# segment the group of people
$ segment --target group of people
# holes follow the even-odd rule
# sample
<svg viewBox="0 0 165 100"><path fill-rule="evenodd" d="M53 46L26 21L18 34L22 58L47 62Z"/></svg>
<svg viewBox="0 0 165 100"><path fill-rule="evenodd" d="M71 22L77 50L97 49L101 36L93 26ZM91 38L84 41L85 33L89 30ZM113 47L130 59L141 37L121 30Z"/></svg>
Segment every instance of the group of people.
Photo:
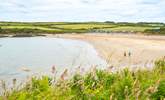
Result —
<svg viewBox="0 0 165 100"><path fill-rule="evenodd" d="M131 52L130 51L128 52L125 51L124 53L124 57L129 56L130 57L131 56Z"/></svg>

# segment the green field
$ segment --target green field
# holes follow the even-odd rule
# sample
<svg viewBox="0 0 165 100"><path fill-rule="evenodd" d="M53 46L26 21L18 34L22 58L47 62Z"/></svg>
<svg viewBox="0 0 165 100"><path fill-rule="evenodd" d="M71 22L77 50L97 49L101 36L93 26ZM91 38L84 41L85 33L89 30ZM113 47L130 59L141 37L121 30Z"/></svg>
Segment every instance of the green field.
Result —
<svg viewBox="0 0 165 100"><path fill-rule="evenodd" d="M100 28L98 29L102 28L111 27L115 25L103 24L72 24L70 25L56 25L52 26L55 27L67 29L91 29Z"/></svg>
<svg viewBox="0 0 165 100"><path fill-rule="evenodd" d="M98 29L102 31L106 31L109 32L107 31L112 32L143 32L147 29L156 29L157 27L150 27L146 26L148 27L144 27L136 26L137 27L131 26L123 26L119 27L109 28ZM158 28L159 28L160 27L158 27Z"/></svg>
<svg viewBox="0 0 165 100"><path fill-rule="evenodd" d="M23 29L28 28L29 29L33 29L46 30L61 30L59 29L54 29L40 26L1 26L2 29Z"/></svg>
<svg viewBox="0 0 165 100"><path fill-rule="evenodd" d="M13 90L9 92L7 91L4 82L2 86L5 92L1 97L0 95L0 100L164 100L165 98L165 59L163 59L155 62L155 66L153 70L141 70L134 72L132 72L127 69L124 70L116 73L111 73L107 71L98 70L94 70L89 73L85 75L76 74L72 79L66 80L61 79L57 80L55 76L51 78L46 76L42 76L44 77L38 79L34 78L29 82L20 90L16 87L13 87ZM15 86L16 80L13 80L13 86ZM52 72L52 74L56 74L53 71Z"/></svg>
<svg viewBox="0 0 165 100"><path fill-rule="evenodd" d="M64 33L87 33L94 32L105 33L122 32L129 32L134 33L139 32L149 34L165 34L165 24L163 23L121 23L103 22L86 22L82 23L64 22L35 22L31 23L19 22L0 22L0 34L10 34L29 33L33 34L38 33L49 33L53 34Z"/></svg>

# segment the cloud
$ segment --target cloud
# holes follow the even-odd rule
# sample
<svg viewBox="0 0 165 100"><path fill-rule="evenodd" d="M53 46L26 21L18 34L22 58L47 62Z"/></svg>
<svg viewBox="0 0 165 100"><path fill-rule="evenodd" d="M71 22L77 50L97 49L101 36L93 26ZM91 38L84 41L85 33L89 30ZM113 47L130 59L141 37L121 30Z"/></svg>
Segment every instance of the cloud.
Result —
<svg viewBox="0 0 165 100"><path fill-rule="evenodd" d="M140 3L143 4L153 4L154 5L161 2L163 0L141 0Z"/></svg>
<svg viewBox="0 0 165 100"><path fill-rule="evenodd" d="M100 0L80 0L80 2L84 4L89 4L87 5L92 4L98 4L98 3L102 1Z"/></svg>
<svg viewBox="0 0 165 100"><path fill-rule="evenodd" d="M113 21L135 21L133 22L140 21L154 21L165 22L165 17L164 19L165 14L165 10L164 4L165 6L165 1L163 0L27 0L0 0L0 14L1 12L0 20L13 21L104 21L108 20Z"/></svg>

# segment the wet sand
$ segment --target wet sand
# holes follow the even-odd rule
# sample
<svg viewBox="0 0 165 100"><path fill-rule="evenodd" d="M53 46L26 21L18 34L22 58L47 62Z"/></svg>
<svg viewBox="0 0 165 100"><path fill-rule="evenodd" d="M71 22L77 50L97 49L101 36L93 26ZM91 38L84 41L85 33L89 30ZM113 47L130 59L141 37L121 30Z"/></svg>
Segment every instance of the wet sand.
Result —
<svg viewBox="0 0 165 100"><path fill-rule="evenodd" d="M146 69L152 68L153 65L155 60L160 59L160 58L165 56L165 36L149 36L130 34L117 34L119 33L113 34L99 34L92 33L88 34L60 34L55 36L53 35L47 35L52 37L52 36L60 38L64 38L77 39L85 41L93 45L99 53L102 58L106 59L106 60L110 65L108 66L113 66L121 68L122 65L122 68L127 67L132 68L130 69L148 68Z"/></svg>

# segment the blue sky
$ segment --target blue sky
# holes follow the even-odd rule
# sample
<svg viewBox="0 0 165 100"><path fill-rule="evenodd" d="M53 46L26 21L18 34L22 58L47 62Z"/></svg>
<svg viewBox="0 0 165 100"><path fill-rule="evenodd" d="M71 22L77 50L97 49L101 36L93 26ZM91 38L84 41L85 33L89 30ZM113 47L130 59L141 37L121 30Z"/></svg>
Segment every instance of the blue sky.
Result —
<svg viewBox="0 0 165 100"><path fill-rule="evenodd" d="M0 20L3 21L75 21L73 22L80 21L116 21L125 22L123 21L136 22L145 21L150 22L148 21L155 22L165 22L165 0L0 0Z"/></svg>

